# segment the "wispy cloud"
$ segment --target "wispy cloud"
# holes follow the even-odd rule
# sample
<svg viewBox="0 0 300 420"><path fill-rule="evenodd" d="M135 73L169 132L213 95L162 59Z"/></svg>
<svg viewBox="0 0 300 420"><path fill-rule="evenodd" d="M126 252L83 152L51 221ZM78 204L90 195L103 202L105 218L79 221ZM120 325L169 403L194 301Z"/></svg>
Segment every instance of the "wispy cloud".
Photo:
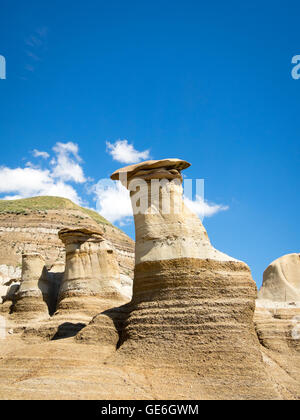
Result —
<svg viewBox="0 0 300 420"><path fill-rule="evenodd" d="M32 35L25 40L26 45L30 46L31 47L40 47L42 44L42 40L37 37L33 35Z"/></svg>
<svg viewBox="0 0 300 420"><path fill-rule="evenodd" d="M27 56L31 58L35 61L39 61L41 60L37 55L30 51L26 50L26 52Z"/></svg>
<svg viewBox="0 0 300 420"><path fill-rule="evenodd" d="M25 53L28 60L25 65L25 70L32 73L35 71L38 62L42 61L43 51L45 50L48 31L48 27L42 27L36 29L34 33L30 34L25 40L26 48ZM22 77L21 78L26 80L26 78Z"/></svg>
<svg viewBox="0 0 300 420"><path fill-rule="evenodd" d="M203 197L197 195L194 201L186 197L184 197L184 202L187 207L193 212L199 216L199 218L203 220L204 217L210 217L222 211L225 211L229 209L229 207L225 205L210 203L206 201L205 201Z"/></svg>
<svg viewBox="0 0 300 420"><path fill-rule="evenodd" d="M34 72L35 68L34 66L30 64L26 64L25 67L26 70L32 73Z"/></svg>
<svg viewBox="0 0 300 420"><path fill-rule="evenodd" d="M111 155L113 159L119 162L128 164L141 162L140 161L149 159L150 150L141 151L137 151L131 143L130 145L126 139L124 140L118 140L114 143L106 142L107 152Z"/></svg>
<svg viewBox="0 0 300 420"><path fill-rule="evenodd" d="M50 157L49 153L48 153L44 151L40 151L36 149L35 148L32 152L33 156L36 157L42 157L44 159L48 159Z"/></svg>

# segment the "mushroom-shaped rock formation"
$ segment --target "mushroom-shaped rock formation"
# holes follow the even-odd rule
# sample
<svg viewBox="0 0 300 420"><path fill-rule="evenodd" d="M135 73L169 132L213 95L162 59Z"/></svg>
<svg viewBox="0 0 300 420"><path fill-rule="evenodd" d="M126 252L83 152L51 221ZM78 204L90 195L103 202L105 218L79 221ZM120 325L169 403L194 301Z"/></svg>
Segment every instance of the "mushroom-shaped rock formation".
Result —
<svg viewBox="0 0 300 420"><path fill-rule="evenodd" d="M167 260L177 258L191 258L210 259L218 261L238 261L215 249L211 244L206 232L199 218L185 206L182 197L182 181L181 170L188 168L191 164L179 159L167 159L158 161L148 161L120 169L112 174L111 179L121 181L130 191L134 213L136 239L135 254L135 261L136 265L142 262Z"/></svg>
<svg viewBox="0 0 300 420"><path fill-rule="evenodd" d="M70 312L78 312L85 313L90 316L94 316L100 312L121 304L126 300L121 293L120 276L119 266L113 250L104 239L100 232L88 230L89 229L63 229L59 231L59 236L65 245L66 249L66 264L64 276L61 287L59 292L57 309L60 314L65 311Z"/></svg>
<svg viewBox="0 0 300 420"><path fill-rule="evenodd" d="M286 391L285 398L300 398L300 254L294 253L279 258L270 264L264 272L263 277L263 283L258 295L259 297L256 303L255 320L256 331L260 341L264 358L268 361L267 365L270 371L269 374L274 377L274 381L279 380L280 386Z"/></svg>
<svg viewBox="0 0 300 420"><path fill-rule="evenodd" d="M13 306L13 313L22 313L23 318L25 313L29 316L35 314L44 314L47 318L49 315L48 308L46 302L48 293L47 276L47 271L45 267L45 260L39 253L34 253L30 254L23 254L22 259L22 270L20 287L15 296L15 303Z"/></svg>
<svg viewBox="0 0 300 420"><path fill-rule="evenodd" d="M165 159L158 161L149 161L120 169L110 177L114 180L119 180L129 189L133 208L136 234L136 257L132 300L122 333L119 357L136 358L142 366L151 365L150 372L168 366L167 371L182 369L182 376L190 372L194 375L192 395L197 398L278 398L277 394L266 375L254 326L253 319L257 289L247 265L216 250L211 244L201 221L183 204L181 171L191 165L181 159ZM161 378L159 387L164 388Z"/></svg>

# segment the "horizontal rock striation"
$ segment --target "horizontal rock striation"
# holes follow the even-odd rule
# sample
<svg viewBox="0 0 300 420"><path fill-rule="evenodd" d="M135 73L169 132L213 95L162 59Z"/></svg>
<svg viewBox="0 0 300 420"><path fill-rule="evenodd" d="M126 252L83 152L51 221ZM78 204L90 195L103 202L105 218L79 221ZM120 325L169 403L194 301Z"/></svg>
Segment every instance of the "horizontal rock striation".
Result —
<svg viewBox="0 0 300 420"><path fill-rule="evenodd" d="M191 371L195 376L193 382L194 397L217 398L275 398L279 396L266 374L262 360L259 343L254 329L253 318L257 291L248 266L215 249L211 244L200 220L185 207L182 199L181 170L189 166L187 162L176 159L167 159L160 161L151 161L124 168L112 174L112 179L119 179L129 189L133 207L136 232L136 255L133 290L133 296L121 335L121 346L118 352L120 358L131 358L154 369L168 366L168 370L179 370L184 375ZM157 191L153 193L153 180L160 180L160 184L154 185Z"/></svg>
<svg viewBox="0 0 300 420"><path fill-rule="evenodd" d="M83 225L85 221L78 217L78 223L60 230L61 243L56 239L62 252L54 258L45 235L53 235L51 227L39 226L37 230L29 224L15 231L15 227L8 225L5 231L0 229L0 260L4 256L3 235L31 235L35 242L40 234L42 255L23 256L22 283L7 278L1 282L6 291L5 302L0 305L0 399L14 398L23 399L67 398L82 399L294 399L300 399L300 370L299 359L300 315L298 264L297 254L275 263L267 272L254 313L257 291L248 265L215 249L211 244L201 221L185 207L182 198L181 171L189 166L187 162L177 159L165 159L160 161L148 161L116 171L111 178L121 180L130 192L136 228L136 252L133 294L131 301L127 303L131 294L130 263L130 250L115 228L109 240L105 230ZM13 264L11 251L5 264ZM16 239L15 247L19 250L20 242ZM66 255L66 264L60 257ZM13 249L11 241L7 249Z"/></svg>
<svg viewBox="0 0 300 420"><path fill-rule="evenodd" d="M91 316L95 316L99 312L124 303L125 299L121 292L121 287L119 266L113 250L104 239L102 234L98 231L93 231L86 229L64 229L59 232L59 236L66 246L66 267L62 284L59 292L57 310L60 314L64 311L81 312L86 313Z"/></svg>
<svg viewBox="0 0 300 420"><path fill-rule="evenodd" d="M47 269L57 263L65 263L65 248L58 237L58 232L63 228L87 228L101 231L105 239L114 248L122 274L133 277L134 259L134 242L123 232L103 219L98 213L79 207L67 199L56 197L34 197L29 199L15 200L0 200L0 284L1 282L1 266L6 265L18 270L21 266L22 260L22 254L39 253L45 258ZM16 277L10 269L9 279Z"/></svg>
<svg viewBox="0 0 300 420"><path fill-rule="evenodd" d="M115 352L119 346L120 340L120 336L124 325L124 321L128 313L128 305L123 305L103 312L93 318L91 322L76 335L76 341L86 344L97 344L110 348L110 352Z"/></svg>
<svg viewBox="0 0 300 420"><path fill-rule="evenodd" d="M47 271L45 267L45 259L39 254L24 254L22 257L22 270L20 287L15 296L15 301L12 310L13 314L19 314L23 317L34 315L43 315L47 318L49 314L46 302L48 299Z"/></svg>
<svg viewBox="0 0 300 420"><path fill-rule="evenodd" d="M261 344L261 348L269 374L287 399L300 399L300 281L300 254L288 254L274 261L264 272L262 287L259 292L259 298L256 303L255 320L256 331Z"/></svg>

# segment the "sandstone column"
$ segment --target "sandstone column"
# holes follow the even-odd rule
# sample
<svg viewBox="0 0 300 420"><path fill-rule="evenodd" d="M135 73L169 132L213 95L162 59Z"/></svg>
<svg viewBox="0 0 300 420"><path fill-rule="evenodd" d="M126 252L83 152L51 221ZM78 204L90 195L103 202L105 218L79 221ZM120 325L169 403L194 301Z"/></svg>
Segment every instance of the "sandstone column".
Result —
<svg viewBox="0 0 300 420"><path fill-rule="evenodd" d="M263 273L263 283L258 295L259 299L256 301L255 324L261 347L265 359L269 361L268 366L268 372L273 379L285 392L285 398L290 399L300 399L300 254L295 253L282 256L271 263Z"/></svg>
<svg viewBox="0 0 300 420"><path fill-rule="evenodd" d="M44 314L48 315L48 308L45 301L47 297L47 271L45 267L45 260L40 254L36 253L22 255L22 270L20 287L15 298L15 304L13 308L13 313L29 313Z"/></svg>
<svg viewBox="0 0 300 420"><path fill-rule="evenodd" d="M59 293L57 309L59 313L66 312L79 312L94 316L100 312L124 303L124 299L120 292L120 275L118 263L113 250L103 238L102 233L83 228L78 229L63 229L59 232L59 236L66 246L66 266L63 281Z"/></svg>
<svg viewBox="0 0 300 420"><path fill-rule="evenodd" d="M254 329L253 318L257 291L249 268L246 264L228 256L213 247L201 222L183 203L181 170L191 166L187 162L177 159L167 159L158 161L149 161L120 169L110 177L114 180L120 180L129 189L134 211L136 238L136 254L133 296L123 331L122 345L118 353L130 357L136 357L152 367L168 365L183 369L183 372L194 372L196 379L193 386L207 398L250 398L278 397L265 373L257 337ZM151 187L155 180L162 181L157 194L153 194ZM170 197L170 206L164 202L164 198ZM143 209L139 214L137 208Z"/></svg>

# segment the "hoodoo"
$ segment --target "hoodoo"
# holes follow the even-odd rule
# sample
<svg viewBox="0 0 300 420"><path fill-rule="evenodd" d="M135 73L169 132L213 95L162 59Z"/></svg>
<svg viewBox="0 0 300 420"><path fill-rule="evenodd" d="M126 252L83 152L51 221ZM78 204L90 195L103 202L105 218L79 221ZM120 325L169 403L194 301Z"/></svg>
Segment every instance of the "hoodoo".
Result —
<svg viewBox="0 0 300 420"><path fill-rule="evenodd" d="M34 253L30 254L23 254L22 259L22 270L20 287L15 297L15 303L13 307L13 313L25 313L29 316L36 314L42 314L49 315L48 308L46 302L48 293L47 280L47 271L45 265L45 260L39 253Z"/></svg>
<svg viewBox="0 0 300 420"><path fill-rule="evenodd" d="M269 373L273 377L275 382L280 377L280 385L285 394L285 398L300 398L300 254L295 253L282 256L270 264L264 272L263 277L263 283L258 295L259 297L256 303L255 320L256 329L264 356Z"/></svg>
<svg viewBox="0 0 300 420"><path fill-rule="evenodd" d="M291 254L285 255L271 263L264 272L263 277L263 283L258 295L259 299L270 300L274 302L300 302L300 254L295 253Z"/></svg>
<svg viewBox="0 0 300 420"><path fill-rule="evenodd" d="M183 377L189 372L194 375L192 394L196 398L278 398L277 394L267 376L263 365L258 341L254 328L253 317L257 292L250 270L246 264L228 256L213 247L199 218L186 207L182 198L182 171L191 165L179 158L144 162L118 170L110 177L114 180L119 180L129 189L134 215L136 238L136 254L132 302L128 305L129 312L122 331L120 356L139 358L142 365L151 365L151 372L168 365L165 388L173 370L181 369ZM172 385L178 387L177 395L181 395L180 384Z"/></svg>
<svg viewBox="0 0 300 420"><path fill-rule="evenodd" d="M61 229L58 235L65 245L66 249L66 268L62 284L59 292L57 309L60 314L65 311L69 312L82 313L93 316L105 310L124 303L124 298L120 290L120 275L119 266L113 250L104 239L101 232L93 231L84 228L80 229Z"/></svg>
<svg viewBox="0 0 300 420"><path fill-rule="evenodd" d="M177 159L166 159L158 161L148 161L120 169L111 175L112 180L119 180L129 189L133 207L136 237L135 252L135 264L151 261L158 261L179 258L191 258L210 259L218 261L236 261L236 260L215 249L210 243L208 236L199 218L185 206L182 197L182 181L181 170L188 168L190 164L185 161Z"/></svg>

